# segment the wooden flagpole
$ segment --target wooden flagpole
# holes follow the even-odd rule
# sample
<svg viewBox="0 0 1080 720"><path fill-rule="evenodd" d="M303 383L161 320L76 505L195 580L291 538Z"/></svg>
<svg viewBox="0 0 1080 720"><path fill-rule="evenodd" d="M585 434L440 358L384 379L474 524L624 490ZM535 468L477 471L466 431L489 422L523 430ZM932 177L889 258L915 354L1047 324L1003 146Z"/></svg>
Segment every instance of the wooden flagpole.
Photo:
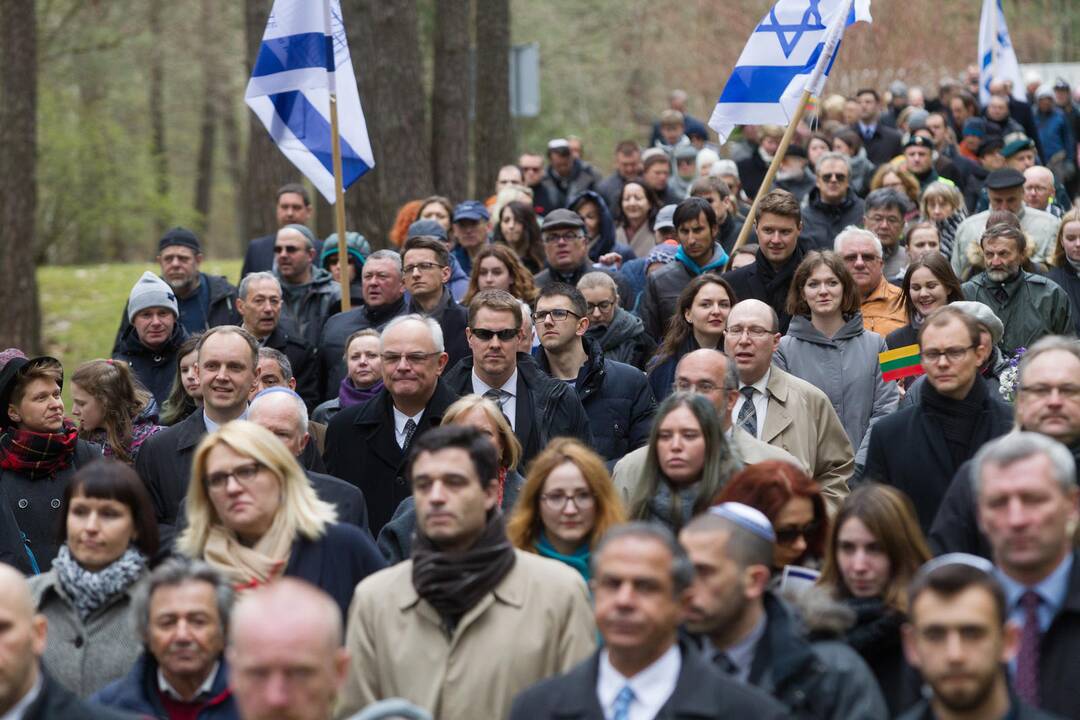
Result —
<svg viewBox="0 0 1080 720"><path fill-rule="evenodd" d="M341 291L341 307L342 313L351 309L351 302L346 235L346 229L342 165L336 91L329 94L329 105L332 135L332 151L335 188L335 205L336 225L338 244L338 262Z"/></svg>

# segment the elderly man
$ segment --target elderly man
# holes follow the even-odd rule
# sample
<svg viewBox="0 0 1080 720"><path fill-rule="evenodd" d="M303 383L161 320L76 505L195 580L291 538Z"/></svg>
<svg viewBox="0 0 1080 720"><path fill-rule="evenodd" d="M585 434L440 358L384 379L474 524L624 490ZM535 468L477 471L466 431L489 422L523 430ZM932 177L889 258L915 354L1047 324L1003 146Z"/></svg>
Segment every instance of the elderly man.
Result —
<svg viewBox="0 0 1080 720"><path fill-rule="evenodd" d="M409 446L415 437L440 424L443 412L458 396L439 379L447 363L441 328L434 320L417 315L407 315L390 321L379 338L384 387L372 400L342 410L332 418L328 426L325 459L328 472L360 488L367 502L371 532L375 538L410 491L402 471Z"/></svg>
<svg viewBox="0 0 1080 720"><path fill-rule="evenodd" d="M725 352L735 363L739 380L739 397L731 410L738 426L757 439L783 449L795 456L819 484L830 507L837 508L848 492L848 481L854 471L854 455L851 443L829 399L821 390L773 365L772 360L780 339L776 314L769 306L759 300L744 300L736 305L729 314L725 342Z"/></svg>
<svg viewBox="0 0 1080 720"><path fill-rule="evenodd" d="M882 244L873 232L849 226L835 238L835 251L852 275L861 295L861 308L864 328L885 337L891 332L907 325L907 319L901 299L902 291L890 283L883 273L884 262Z"/></svg>
<svg viewBox="0 0 1080 720"><path fill-rule="evenodd" d="M607 359L623 362L643 370L656 349L656 343L647 333L639 317L619 307L619 294L615 281L609 273L596 271L585 274L576 285L586 300L588 316L590 323L584 338L597 341Z"/></svg>
<svg viewBox="0 0 1080 720"><path fill-rule="evenodd" d="M791 717L810 717L823 720L844 720L848 718L886 718L889 712L871 670L851 647L837 640L809 641L785 604L769 589L775 537L772 525L761 511L739 503L723 503L692 520L678 537L696 571L686 615L686 628L699 637L710 659L731 678L769 693L785 706ZM802 621L811 625L822 620L805 614Z"/></svg>
<svg viewBox="0 0 1080 720"><path fill-rule="evenodd" d="M543 681L516 697L510 720L550 719L571 717L672 718L784 717L783 709L764 693L743 686L718 671L685 639L680 639L679 626L694 571L685 553L668 530L658 525L632 523L613 528L604 536L592 557L596 621L605 647L565 675Z"/></svg>
<svg viewBox="0 0 1080 720"><path fill-rule="evenodd" d="M175 376L179 347L187 337L187 332L178 320L178 306L176 297L170 286L148 270L136 283L129 294L127 312L130 322L113 354L113 358L127 362L138 379L151 393L160 408L169 396Z"/></svg>
<svg viewBox="0 0 1080 720"><path fill-rule="evenodd" d="M178 555L159 565L139 589L132 612L138 635L146 648L127 676L110 684L96 694L91 700L106 706L150 717L172 720L231 720L239 718L233 697L228 688L229 668L223 657L229 613L233 603L233 589L224 578L204 562Z"/></svg>
<svg viewBox="0 0 1080 720"><path fill-rule="evenodd" d="M209 327L237 323L234 305L236 290L224 276L207 275L199 270L204 257L198 237L191 231L181 227L176 227L166 232L159 241L159 248L156 260L160 267L160 276L169 286L176 297L179 322L189 334L202 332ZM129 308L125 308L114 343L113 353L117 352L130 322Z"/></svg>
<svg viewBox="0 0 1080 720"><path fill-rule="evenodd" d="M1047 436L1065 445L1073 455L1075 464L1080 458L1080 342L1073 338L1047 337L1030 347L1018 366L1015 402L1015 425L1018 429ZM936 515L928 539L935 552L967 552L990 558L991 550L976 521L974 493L971 478L971 462L960 467Z"/></svg>
<svg viewBox="0 0 1080 720"><path fill-rule="evenodd" d="M450 366L470 352L465 337L465 329L467 325L467 311L455 301L448 286L451 276L450 255L444 243L432 237L409 237L403 247L402 257L405 286L411 295L409 312L431 317L437 321L443 329Z"/></svg>
<svg viewBox="0 0 1080 720"><path fill-rule="evenodd" d="M1024 206L1045 211L1060 219L1064 211L1055 199L1055 179L1053 173L1046 167L1035 165L1023 171L1024 179Z"/></svg>
<svg viewBox="0 0 1080 720"><path fill-rule="evenodd" d="M47 619L36 613L28 585L20 573L10 566L0 563L0 717L16 720L51 720L68 718L82 720L132 720L135 716L123 714L82 701L45 673L40 663L47 641Z"/></svg>
<svg viewBox="0 0 1080 720"><path fill-rule="evenodd" d="M1003 168L992 171L987 177L986 184L990 205L989 210L970 216L957 227L954 239L954 246L950 261L955 272L961 280L967 279L973 264L983 264L979 243L987 224L990 212L996 210L1008 210L1018 217L1022 229L1029 237L1033 245L1031 260L1045 264L1052 254L1060 221L1048 212L1025 206L1024 201L1025 176L1018 170L1011 168Z"/></svg>
<svg viewBox="0 0 1080 720"><path fill-rule="evenodd" d="M404 472L415 499L417 523L411 558L366 578L357 588L350 608L346 645L352 657L338 714L342 718L375 701L400 696L443 718L506 718L513 696L533 683L567 670L587 656L595 648L595 630L590 619L588 591L580 575L565 564L513 548L507 538L498 506L498 462L495 448L477 429L453 424L416 436Z"/></svg>
<svg viewBox="0 0 1080 720"><path fill-rule="evenodd" d="M381 331L394 318L408 313L404 297L403 274L401 256L392 250L379 250L369 256L362 269L364 304L347 312L340 313L329 318L324 326L322 343L319 347L320 371L320 395L324 400L333 396L347 372L344 360L345 342L355 332L369 327Z"/></svg>
<svg viewBox="0 0 1080 720"><path fill-rule="evenodd" d="M249 406L248 415L249 420L271 431L303 465L302 455L310 443L309 422L306 408L296 393L286 388L272 388L259 393ZM354 525L368 531L367 506L362 491L353 485L330 475L305 469L307 477L319 498L335 506L338 521Z"/></svg>
<svg viewBox="0 0 1080 720"><path fill-rule="evenodd" d="M980 245L986 269L962 286L966 299L983 303L991 308L1004 325L1004 333L998 345L1005 357L1011 357L1021 347L1028 347L1044 335L1071 333L1073 328L1072 305L1068 295L1058 284L1043 276L1027 272L1021 268L1027 250L1027 237L1024 232L1003 222L986 228L980 240Z"/></svg>
<svg viewBox="0 0 1080 720"><path fill-rule="evenodd" d="M1021 628L1018 653L1010 668L1015 692L1027 703L1066 718L1080 718L1074 687L1080 680L1080 665L1075 661L1080 648L1080 565L1074 545L1075 530L1080 517L1075 459L1063 445L1041 434L1021 432L1002 437L981 449L972 462L979 522L991 545L998 578L1004 588L1008 618Z"/></svg>
<svg viewBox="0 0 1080 720"><path fill-rule="evenodd" d="M315 348L300 335L293 322L282 322L283 295L280 282L271 272L260 272L247 275L241 280L235 307L242 319L241 326L258 340L260 347L273 349L282 353L288 358L296 384L296 390L311 408L318 404L318 369Z"/></svg>
<svg viewBox="0 0 1080 720"><path fill-rule="evenodd" d="M903 491L911 498L923 530L927 531L957 469L986 442L1007 432L1011 426L1011 412L1007 403L990 393L978 371L991 350L983 341L979 325L970 315L958 309L947 306L930 313L920 329L918 339L927 381L920 394L919 401L879 420L871 429L864 479L891 485Z"/></svg>
<svg viewBox="0 0 1080 720"><path fill-rule="evenodd" d="M240 274L241 278L252 272L273 271L275 259L274 248L276 237L276 230L290 224L306 224L312 216L313 209L307 189L300 183L287 183L279 188L275 195L275 217L277 226L274 232L252 239L247 248ZM317 250L321 252L321 242L317 242Z"/></svg>
<svg viewBox="0 0 1080 720"><path fill-rule="evenodd" d="M203 437L227 422L246 416L249 394L256 381L256 367L258 363L258 343L250 333L236 326L220 326L207 331L200 339L196 347L198 372L203 401L202 411L196 411L183 421L148 438L142 447L136 461L135 469L146 484L153 500L159 524L174 525L182 498L186 497L192 462L196 447Z"/></svg>
<svg viewBox="0 0 1080 720"><path fill-rule="evenodd" d="M816 249L831 249L835 238L843 228L858 224L864 215L864 202L850 187L851 170L849 156L843 153L827 152L819 158L816 165L816 185L807 198L806 206L802 211L803 233L812 240Z"/></svg>
<svg viewBox="0 0 1080 720"><path fill-rule="evenodd" d="M548 267L536 274L534 280L538 288L542 289L552 282L561 282L574 285L587 273L595 271L588 255L588 240L583 219L576 212L566 209L558 209L547 214L544 218L541 229L542 239ZM629 310L633 300L629 284L622 276L603 269L611 274L619 290L620 298L624 308Z"/></svg>
<svg viewBox="0 0 1080 720"><path fill-rule="evenodd" d="M735 362L719 350L704 348L689 353L680 360L676 368L674 386L678 391L699 393L710 400L718 413L728 442L743 463L748 465L767 460L781 460L806 469L796 457L782 448L773 446L751 435L743 428L732 423L731 411L739 398L739 379ZM614 466L613 481L626 501L633 496L647 457L649 447L645 446L629 453Z"/></svg>
<svg viewBox="0 0 1080 720"><path fill-rule="evenodd" d="M349 663L349 656L342 646L342 615L337 603L323 591L305 582L290 578L283 578L260 588L249 591L236 604L232 612L226 656L232 669L230 687L243 720L331 720Z"/></svg>

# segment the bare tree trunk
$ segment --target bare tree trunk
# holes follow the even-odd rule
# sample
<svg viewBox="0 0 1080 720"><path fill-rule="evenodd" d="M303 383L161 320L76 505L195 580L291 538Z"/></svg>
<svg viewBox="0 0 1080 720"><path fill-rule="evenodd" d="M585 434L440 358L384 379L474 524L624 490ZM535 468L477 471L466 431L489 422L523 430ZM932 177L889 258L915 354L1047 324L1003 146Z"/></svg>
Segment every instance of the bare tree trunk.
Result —
<svg viewBox="0 0 1080 720"><path fill-rule="evenodd" d="M201 0L199 29L203 44L202 54L203 98L199 144L197 156L194 186L194 208L199 214L198 224L196 229L199 235L204 234L209 224L212 194L214 149L216 129L216 119L220 96L218 77L219 67L214 36L214 0Z"/></svg>
<svg viewBox="0 0 1080 720"><path fill-rule="evenodd" d="M265 128L255 115L248 110L249 124L249 137L242 212L242 237L247 238L266 234L276 230L276 221L274 197L277 188L286 183L298 181L301 175L275 145ZM249 76L257 55L271 6L271 0L245 0L245 27L247 51L247 72Z"/></svg>
<svg viewBox="0 0 1080 720"><path fill-rule="evenodd" d="M385 246L388 233L400 204L432 193L430 156L427 139L421 57L418 42L418 18L416 0L346 0L345 21L362 101L367 111L367 122L376 164L375 170L360 179L346 195L355 228L370 238L374 247Z"/></svg>
<svg viewBox="0 0 1080 720"><path fill-rule="evenodd" d="M0 104L0 209L0 266L5 274L0 286L0 347L20 347L30 355L41 352L41 319L34 265L35 216L37 208L36 165L37 61L37 35L35 3L22 0L0 0Z"/></svg>
<svg viewBox="0 0 1080 720"><path fill-rule="evenodd" d="M237 111L230 99L232 95L229 88L223 88L223 101L220 107L226 171L233 189L235 210L233 231L234 243L227 252L238 253L239 258L244 255L248 242L248 237L245 231L245 222L243 209L246 205L244 198L245 178L241 147L241 131L236 117Z"/></svg>
<svg viewBox="0 0 1080 720"><path fill-rule="evenodd" d="M477 70L476 95L474 183L476 196L483 196L494 186L499 167L513 161L514 142L509 93L510 9L510 0L478 0L476 14Z"/></svg>
<svg viewBox="0 0 1080 720"><path fill-rule="evenodd" d="M470 1L466 0L440 0L436 5L436 16L434 36L434 77L432 95L432 125L431 150L434 187L440 193L456 200L463 199L468 194L470 85L468 68Z"/></svg>
<svg viewBox="0 0 1080 720"><path fill-rule="evenodd" d="M167 197L169 190L168 162L165 141L165 123L163 103L164 87L163 33L161 16L163 7L163 0L150 0L148 7L148 24L151 36L151 45L149 55L149 101L148 105L151 128L151 152L154 164L155 188L159 198ZM159 214L154 220L158 236L164 231L167 220Z"/></svg>

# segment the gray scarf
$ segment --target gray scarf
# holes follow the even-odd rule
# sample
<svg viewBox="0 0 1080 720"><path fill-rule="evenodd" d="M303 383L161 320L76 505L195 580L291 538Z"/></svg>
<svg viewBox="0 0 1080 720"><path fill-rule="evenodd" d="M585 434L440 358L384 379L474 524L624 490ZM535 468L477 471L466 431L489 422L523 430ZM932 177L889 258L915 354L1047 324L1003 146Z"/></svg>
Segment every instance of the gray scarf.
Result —
<svg viewBox="0 0 1080 720"><path fill-rule="evenodd" d="M60 547L52 566L56 573L59 585L74 605L82 621L112 598L125 590L141 577L146 568L146 557L134 547L129 547L117 560L98 572L89 571L79 564L71 554L66 543Z"/></svg>

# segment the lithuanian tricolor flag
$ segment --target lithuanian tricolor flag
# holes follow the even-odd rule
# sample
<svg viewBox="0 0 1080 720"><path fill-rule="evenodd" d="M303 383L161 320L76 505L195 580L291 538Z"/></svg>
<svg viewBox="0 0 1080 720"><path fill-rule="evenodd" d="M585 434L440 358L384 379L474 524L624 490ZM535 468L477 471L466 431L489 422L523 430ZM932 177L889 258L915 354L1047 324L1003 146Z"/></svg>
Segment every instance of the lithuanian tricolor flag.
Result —
<svg viewBox="0 0 1080 720"><path fill-rule="evenodd" d="M906 377L924 374L924 370L921 364L920 347L918 343L880 353L879 354L879 361L884 381L896 380Z"/></svg>

